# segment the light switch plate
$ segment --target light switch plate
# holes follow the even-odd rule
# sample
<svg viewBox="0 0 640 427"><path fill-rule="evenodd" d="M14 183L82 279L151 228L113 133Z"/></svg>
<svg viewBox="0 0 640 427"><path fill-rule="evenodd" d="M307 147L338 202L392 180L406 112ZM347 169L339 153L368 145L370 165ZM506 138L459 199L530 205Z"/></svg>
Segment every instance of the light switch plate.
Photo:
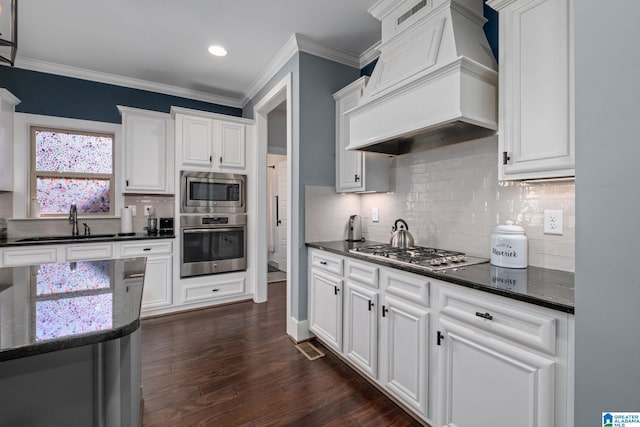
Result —
<svg viewBox="0 0 640 427"><path fill-rule="evenodd" d="M544 210L544 234L559 235L563 234L563 210Z"/></svg>
<svg viewBox="0 0 640 427"><path fill-rule="evenodd" d="M145 217L149 216L150 212L153 208L153 206L151 205L144 205L144 215Z"/></svg>
<svg viewBox="0 0 640 427"><path fill-rule="evenodd" d="M379 222L379 210L377 207L373 207L375 208L372 208L372 222Z"/></svg>

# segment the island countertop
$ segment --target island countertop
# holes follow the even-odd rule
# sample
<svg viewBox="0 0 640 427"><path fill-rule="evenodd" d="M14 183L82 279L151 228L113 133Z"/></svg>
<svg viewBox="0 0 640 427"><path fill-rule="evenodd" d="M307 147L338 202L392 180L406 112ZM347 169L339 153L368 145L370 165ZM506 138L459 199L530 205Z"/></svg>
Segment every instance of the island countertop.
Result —
<svg viewBox="0 0 640 427"><path fill-rule="evenodd" d="M0 268L0 361L14 359L107 341L125 336L135 331L140 326L140 314L146 258L130 258L113 260L85 261L34 265L23 267Z"/></svg>

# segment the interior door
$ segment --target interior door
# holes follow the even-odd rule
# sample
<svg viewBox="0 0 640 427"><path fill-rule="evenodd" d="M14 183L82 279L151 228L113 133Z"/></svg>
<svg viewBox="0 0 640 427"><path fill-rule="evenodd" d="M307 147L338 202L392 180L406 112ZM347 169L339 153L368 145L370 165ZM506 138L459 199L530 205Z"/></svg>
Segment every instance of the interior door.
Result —
<svg viewBox="0 0 640 427"><path fill-rule="evenodd" d="M287 271L287 214L288 198L287 165L287 161L285 160L276 163L277 194L278 196L277 217L277 243L278 247L277 251L279 255L278 266L279 270L283 271Z"/></svg>

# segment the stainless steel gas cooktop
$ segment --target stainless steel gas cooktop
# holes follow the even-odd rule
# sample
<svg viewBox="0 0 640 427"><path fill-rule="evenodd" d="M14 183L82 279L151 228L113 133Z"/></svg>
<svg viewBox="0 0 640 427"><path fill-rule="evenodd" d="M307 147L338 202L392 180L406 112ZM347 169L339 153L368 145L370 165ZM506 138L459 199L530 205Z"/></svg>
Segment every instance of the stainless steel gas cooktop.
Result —
<svg viewBox="0 0 640 427"><path fill-rule="evenodd" d="M459 268L471 265L486 263L490 261L488 259L469 256L463 253L433 248L417 246L405 248L400 248L385 244L364 246L351 249L348 252L394 263L399 265L403 265L416 267L431 271L441 271L454 268Z"/></svg>

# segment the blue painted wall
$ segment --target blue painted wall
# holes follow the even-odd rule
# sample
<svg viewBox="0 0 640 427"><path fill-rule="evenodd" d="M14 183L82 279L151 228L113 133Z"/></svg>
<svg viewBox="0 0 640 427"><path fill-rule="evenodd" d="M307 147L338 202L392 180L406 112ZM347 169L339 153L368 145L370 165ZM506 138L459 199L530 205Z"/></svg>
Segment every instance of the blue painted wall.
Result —
<svg viewBox="0 0 640 427"><path fill-rule="evenodd" d="M162 112L169 112L171 106L175 106L237 116L242 116L242 109L215 104L143 90L108 84L11 67L0 66L0 87L4 87L21 100L15 111L35 114L114 123L121 123L121 118L115 105L120 105Z"/></svg>
<svg viewBox="0 0 640 427"><path fill-rule="evenodd" d="M498 12L484 4L484 15L487 20L486 24L484 26L484 31L491 49L497 62L498 60L498 39L499 29ZM365 66L360 71L360 76L371 76L377 62L377 58Z"/></svg>

